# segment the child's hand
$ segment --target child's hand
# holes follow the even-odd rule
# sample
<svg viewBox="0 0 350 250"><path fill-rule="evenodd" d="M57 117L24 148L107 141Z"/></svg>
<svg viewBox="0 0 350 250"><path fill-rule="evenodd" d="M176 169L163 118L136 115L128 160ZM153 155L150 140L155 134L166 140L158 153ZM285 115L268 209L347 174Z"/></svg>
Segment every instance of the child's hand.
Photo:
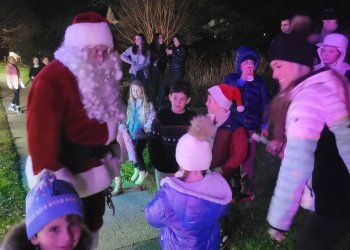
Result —
<svg viewBox="0 0 350 250"><path fill-rule="evenodd" d="M223 171L221 167L217 167L213 169L213 172L217 172L218 173L223 174Z"/></svg>
<svg viewBox="0 0 350 250"><path fill-rule="evenodd" d="M265 148L266 151L271 154L275 156L277 156L282 159L284 154L284 143L280 141L276 140L273 140L269 142Z"/></svg>
<svg viewBox="0 0 350 250"><path fill-rule="evenodd" d="M272 240L274 240L278 242L282 242L285 238L285 237L284 233L275 229L271 228L268 229L268 234L269 234Z"/></svg>

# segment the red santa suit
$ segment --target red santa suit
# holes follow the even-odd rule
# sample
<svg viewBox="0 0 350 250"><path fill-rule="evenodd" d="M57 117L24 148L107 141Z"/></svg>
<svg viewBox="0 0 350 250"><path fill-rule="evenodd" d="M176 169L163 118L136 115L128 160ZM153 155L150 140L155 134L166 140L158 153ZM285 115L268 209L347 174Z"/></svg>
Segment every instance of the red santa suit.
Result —
<svg viewBox="0 0 350 250"><path fill-rule="evenodd" d="M117 108L112 109L115 113L111 112L105 120L102 115L94 117L84 99L84 94L80 85L81 79L72 72L70 64L61 61L55 60L43 69L34 81L28 99L27 122L29 158L27 162L26 170L29 186L34 184L39 172L45 168L55 171L57 178L66 180L72 183L79 194L83 199L86 223L92 232L97 231L103 224L102 218L104 213L105 205L104 191L111 183L114 177L119 174L120 159L118 155L119 148L115 141L117 128L122 112ZM104 45L113 49L113 41L111 32L104 18L95 13L84 13L74 19L72 25L67 28L64 41L62 47L76 48L79 50L88 46ZM117 86L121 76L121 71L117 69L113 75ZM118 89L115 85L116 93L108 93L112 99L118 98ZM101 100L108 106L112 106L105 100ZM55 54L56 58L60 56L57 50ZM100 88L104 88L103 83ZM114 102L118 106L118 101Z"/></svg>

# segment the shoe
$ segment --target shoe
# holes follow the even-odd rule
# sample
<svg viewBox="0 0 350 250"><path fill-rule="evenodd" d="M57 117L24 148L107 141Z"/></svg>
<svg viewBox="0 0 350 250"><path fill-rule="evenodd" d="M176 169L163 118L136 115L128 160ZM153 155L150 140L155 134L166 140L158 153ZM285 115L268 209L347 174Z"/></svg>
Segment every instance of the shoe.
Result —
<svg viewBox="0 0 350 250"><path fill-rule="evenodd" d="M138 168L135 167L134 170L134 172L130 180L133 182L134 182L138 179L139 175L139 171L140 172Z"/></svg>
<svg viewBox="0 0 350 250"><path fill-rule="evenodd" d="M15 105L11 103L9 107L8 108L9 112L10 111L16 112L16 106Z"/></svg>
<svg viewBox="0 0 350 250"><path fill-rule="evenodd" d="M220 240L221 238L220 246L219 250L221 250L225 249L227 245L228 235L224 235L223 232L223 230L220 230Z"/></svg>
<svg viewBox="0 0 350 250"><path fill-rule="evenodd" d="M121 189L117 187L115 187L112 191L112 193L111 191L112 196L117 196L123 193L123 189L121 187Z"/></svg>
<svg viewBox="0 0 350 250"><path fill-rule="evenodd" d="M255 199L255 195L254 193L250 191L248 194L240 193L239 198L239 202L245 203L243 202L249 202Z"/></svg>
<svg viewBox="0 0 350 250"><path fill-rule="evenodd" d="M140 170L139 175L135 183L137 185L142 185L143 182L148 175L148 172L144 170L142 171L141 172Z"/></svg>
<svg viewBox="0 0 350 250"><path fill-rule="evenodd" d="M111 193L114 196L121 195L119 194L123 193L122 185L122 181L121 177L115 177L115 186Z"/></svg>
<svg viewBox="0 0 350 250"><path fill-rule="evenodd" d="M22 114L23 113L20 108L20 106L15 106L15 112L19 114Z"/></svg>

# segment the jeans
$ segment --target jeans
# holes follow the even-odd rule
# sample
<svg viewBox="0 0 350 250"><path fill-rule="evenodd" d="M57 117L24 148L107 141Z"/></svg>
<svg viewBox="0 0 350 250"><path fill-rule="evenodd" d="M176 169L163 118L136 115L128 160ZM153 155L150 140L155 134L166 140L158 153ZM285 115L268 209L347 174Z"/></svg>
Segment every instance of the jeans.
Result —
<svg viewBox="0 0 350 250"><path fill-rule="evenodd" d="M165 76L164 72L160 71L158 68L151 66L150 69L150 99L158 109L163 105L163 100L165 92Z"/></svg>
<svg viewBox="0 0 350 250"><path fill-rule="evenodd" d="M16 104L14 105L19 106L19 101L20 87L18 87L18 89L13 88L13 95L12 104Z"/></svg>
<svg viewBox="0 0 350 250"><path fill-rule="evenodd" d="M145 169L145 163L143 157L143 152L146 147L147 143L147 138L145 139L138 139L134 140L134 144L136 155L137 160L137 164L135 164L139 170L140 171L146 170Z"/></svg>

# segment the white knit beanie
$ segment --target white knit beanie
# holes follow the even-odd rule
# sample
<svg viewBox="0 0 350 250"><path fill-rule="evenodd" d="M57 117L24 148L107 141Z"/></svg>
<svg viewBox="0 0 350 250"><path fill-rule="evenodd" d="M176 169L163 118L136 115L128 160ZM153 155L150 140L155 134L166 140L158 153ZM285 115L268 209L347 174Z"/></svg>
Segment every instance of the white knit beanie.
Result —
<svg viewBox="0 0 350 250"><path fill-rule="evenodd" d="M207 116L197 116L191 121L191 125L189 129L188 133L182 136L178 142L176 148L176 160L182 170L193 171L207 170L210 166L212 158L212 147L215 135L215 127L212 120Z"/></svg>

